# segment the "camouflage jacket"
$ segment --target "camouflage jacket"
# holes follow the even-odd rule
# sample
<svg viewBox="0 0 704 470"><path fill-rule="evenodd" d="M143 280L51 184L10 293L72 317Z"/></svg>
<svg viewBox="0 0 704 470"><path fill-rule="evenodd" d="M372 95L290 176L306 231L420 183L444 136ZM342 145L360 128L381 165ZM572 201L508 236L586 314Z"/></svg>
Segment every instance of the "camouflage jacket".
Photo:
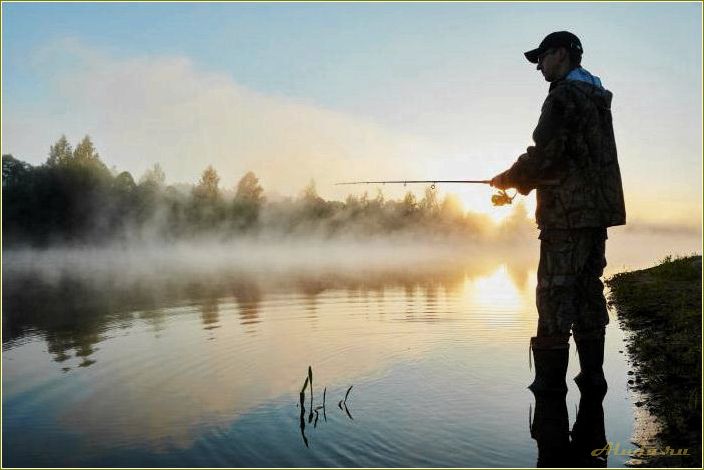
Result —
<svg viewBox="0 0 704 470"><path fill-rule="evenodd" d="M527 152L519 157L510 169L503 173L504 183L519 190L523 194L527 194L533 189L537 189L536 221L541 229L565 229L622 225L626 223L626 215L620 171L618 162L610 108L612 93L605 89L582 81L564 79L552 83L547 97L542 107L541 116L533 134L534 146L528 147ZM551 186L540 184L546 180L558 183Z"/></svg>

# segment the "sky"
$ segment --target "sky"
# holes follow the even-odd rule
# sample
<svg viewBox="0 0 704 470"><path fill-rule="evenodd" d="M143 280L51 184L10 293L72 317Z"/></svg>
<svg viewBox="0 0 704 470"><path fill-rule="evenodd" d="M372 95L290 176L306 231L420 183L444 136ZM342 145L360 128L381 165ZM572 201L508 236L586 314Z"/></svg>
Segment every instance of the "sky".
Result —
<svg viewBox="0 0 704 470"><path fill-rule="evenodd" d="M584 47L583 67L599 77L614 94L612 109L629 221L655 225L700 226L702 206L702 3L455 3L2 3L2 152L36 165L45 162L49 148L63 133L75 144L88 133L108 166L131 172L137 180L154 162L164 167L168 182L196 182L206 165L214 165L225 188L232 188L246 171L254 171L269 195L295 195L313 178L322 197L342 199L348 192L375 188L335 186L334 182L375 179L487 179L508 168L529 144L549 86L522 53L537 46L546 33L566 29L578 35ZM490 188L442 185L441 193L456 192L467 209L490 213ZM384 186L386 197L399 197L405 188ZM522 199L532 209L533 195Z"/></svg>

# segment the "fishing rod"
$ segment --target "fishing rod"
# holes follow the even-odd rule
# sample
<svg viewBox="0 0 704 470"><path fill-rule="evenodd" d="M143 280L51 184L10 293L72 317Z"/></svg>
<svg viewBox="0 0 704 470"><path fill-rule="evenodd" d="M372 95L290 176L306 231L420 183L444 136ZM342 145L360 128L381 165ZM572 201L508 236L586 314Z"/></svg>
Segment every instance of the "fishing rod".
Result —
<svg viewBox="0 0 704 470"><path fill-rule="evenodd" d="M434 189L435 184L440 183L459 183L490 184L492 180L388 180L386 181L364 181L346 182L336 183L336 185L343 185L366 184L384 184L388 183L395 184L403 184L405 185L409 183L431 183L431 188Z"/></svg>
<svg viewBox="0 0 704 470"><path fill-rule="evenodd" d="M386 180L384 181L358 181L337 183L334 185L346 185L369 184L403 184L405 188L406 184L428 183L432 184L430 187L433 191L436 187L436 184L441 183L481 184L491 184L491 180ZM496 194L492 195L491 200L494 206L502 206L511 204L517 193L517 191L512 197L504 190L500 189Z"/></svg>

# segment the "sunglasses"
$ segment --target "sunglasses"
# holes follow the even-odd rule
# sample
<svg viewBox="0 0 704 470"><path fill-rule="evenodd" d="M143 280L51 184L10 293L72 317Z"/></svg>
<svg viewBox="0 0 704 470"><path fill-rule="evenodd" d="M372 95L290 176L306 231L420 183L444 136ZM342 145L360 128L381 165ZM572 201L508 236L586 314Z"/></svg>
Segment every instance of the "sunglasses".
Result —
<svg viewBox="0 0 704 470"><path fill-rule="evenodd" d="M543 59L547 56L557 51L557 49L555 48L551 48L546 51L538 56L538 63L542 62Z"/></svg>

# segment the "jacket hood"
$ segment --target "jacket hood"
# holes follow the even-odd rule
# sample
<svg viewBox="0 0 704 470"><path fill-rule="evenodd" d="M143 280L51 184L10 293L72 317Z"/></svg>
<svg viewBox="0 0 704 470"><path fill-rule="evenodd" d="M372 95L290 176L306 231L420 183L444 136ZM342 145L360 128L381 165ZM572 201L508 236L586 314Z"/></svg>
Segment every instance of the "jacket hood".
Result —
<svg viewBox="0 0 704 470"><path fill-rule="evenodd" d="M581 67L576 67L569 72L565 77L566 80L579 81L587 83L599 88L603 88L600 78L592 74L585 69Z"/></svg>
<svg viewBox="0 0 704 470"><path fill-rule="evenodd" d="M599 106L603 108L610 109L613 94L608 90L604 88L599 77L593 75L585 69L581 67L577 67L571 71L565 77L563 81L576 87L589 96Z"/></svg>

